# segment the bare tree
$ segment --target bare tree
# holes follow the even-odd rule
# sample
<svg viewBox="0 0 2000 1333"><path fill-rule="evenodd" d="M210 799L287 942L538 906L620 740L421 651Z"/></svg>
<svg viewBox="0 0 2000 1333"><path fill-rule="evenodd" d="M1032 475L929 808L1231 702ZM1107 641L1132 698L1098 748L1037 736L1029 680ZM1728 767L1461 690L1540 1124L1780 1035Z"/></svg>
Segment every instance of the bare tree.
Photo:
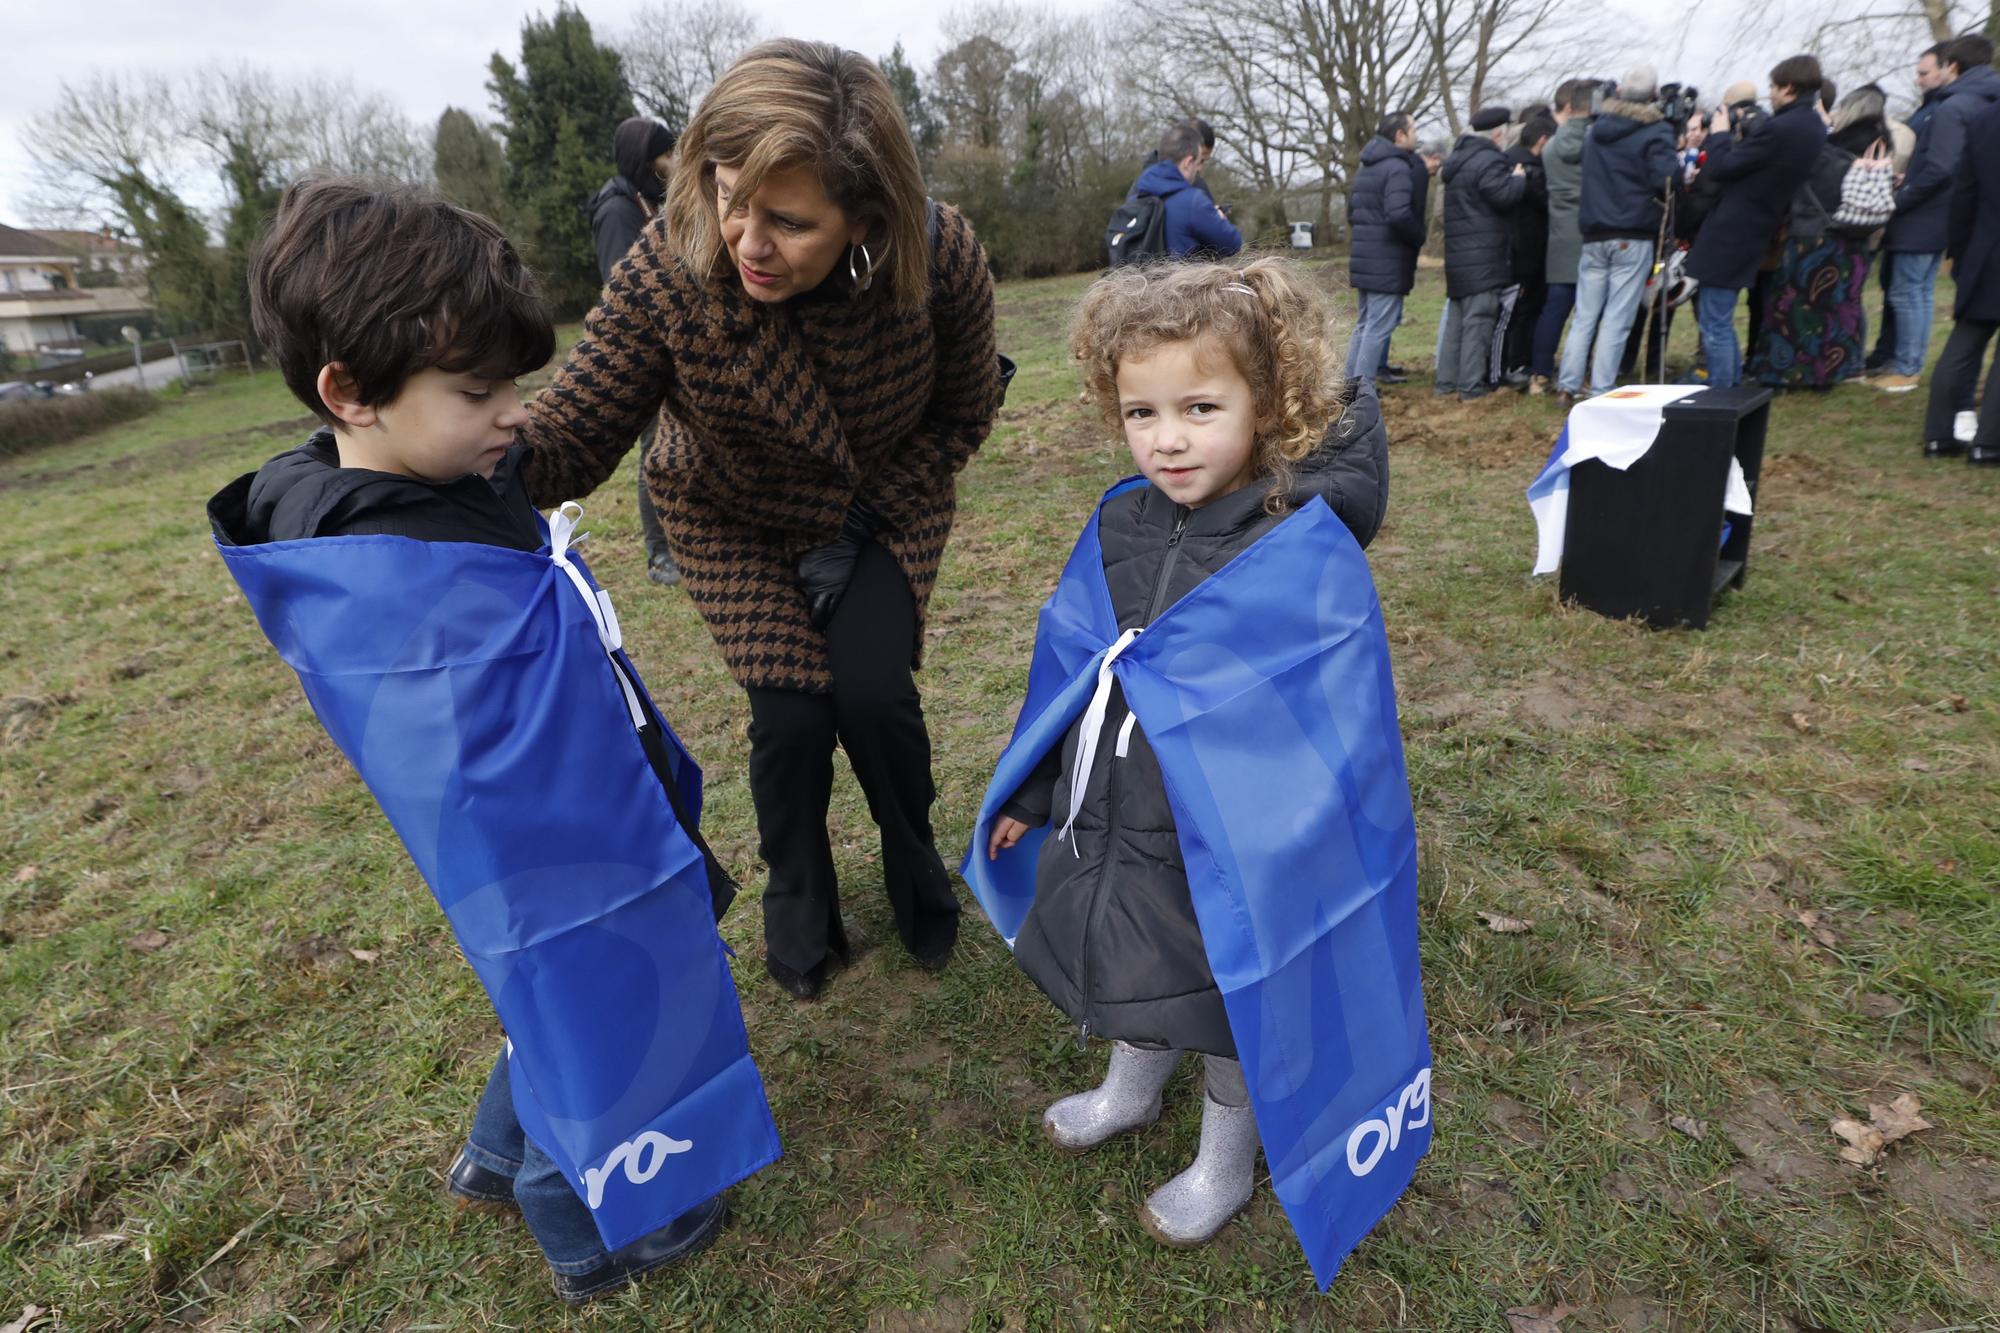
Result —
<svg viewBox="0 0 2000 1333"><path fill-rule="evenodd" d="M1424 0L1421 20L1434 69L1440 109L1453 136L1459 134L1469 113L1505 92L1505 73L1520 68L1531 53L1553 54L1564 35L1564 17L1572 11L1558 0Z"/></svg>
<svg viewBox="0 0 2000 1333"><path fill-rule="evenodd" d="M1424 39L1420 0L1250 0L1226 6L1195 0L1142 0L1142 7L1159 41L1166 69L1161 81L1181 114L1200 114L1216 125L1220 152L1244 167L1257 187L1276 196L1307 191L1323 226L1331 223L1334 202L1358 164L1360 150L1386 110L1427 110L1436 99L1435 61Z"/></svg>
<svg viewBox="0 0 2000 1333"><path fill-rule="evenodd" d="M1931 45L1968 32L1981 31L2000 38L2000 3L1995 0L1861 0L1834 8L1813 0L1775 0L1772 4L1742 13L1734 25L1738 48L1776 59L1799 48L1817 55L1826 69L1843 85L1878 80L1893 95L1907 100L1915 94L1908 76L1918 53ZM1772 32L1804 34L1786 50L1771 46Z"/></svg>
<svg viewBox="0 0 2000 1333"><path fill-rule="evenodd" d="M172 81L158 75L124 76L100 71L75 84L62 83L53 107L33 119L21 137L22 146L35 166L29 212L54 225L71 226L80 216L120 225L116 182L137 179L170 191L185 187L194 162L182 134L182 118Z"/></svg>
<svg viewBox="0 0 2000 1333"><path fill-rule="evenodd" d="M708 89L736 58L760 39L760 23L735 0L659 0L637 11L631 29L616 43L634 99L642 109L677 128L684 127Z"/></svg>

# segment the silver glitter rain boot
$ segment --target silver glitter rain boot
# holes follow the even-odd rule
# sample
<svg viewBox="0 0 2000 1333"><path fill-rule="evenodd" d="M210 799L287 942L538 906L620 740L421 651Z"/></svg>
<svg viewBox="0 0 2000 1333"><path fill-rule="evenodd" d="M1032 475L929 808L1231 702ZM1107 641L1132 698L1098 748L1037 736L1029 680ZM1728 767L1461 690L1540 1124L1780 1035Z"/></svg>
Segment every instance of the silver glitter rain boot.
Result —
<svg viewBox="0 0 2000 1333"><path fill-rule="evenodd" d="M1253 1190L1259 1137L1251 1106L1227 1106L1205 1095L1198 1155L1192 1165L1152 1194L1140 1207L1140 1219L1147 1232L1162 1244L1178 1248L1193 1248L1207 1243L1248 1203Z"/></svg>
<svg viewBox="0 0 2000 1333"><path fill-rule="evenodd" d="M1146 1050L1114 1040L1105 1081L1096 1088L1061 1099L1045 1111L1042 1123L1045 1135L1058 1146L1074 1154L1090 1150L1113 1137L1152 1125L1161 1114L1161 1092L1179 1060L1180 1050Z"/></svg>

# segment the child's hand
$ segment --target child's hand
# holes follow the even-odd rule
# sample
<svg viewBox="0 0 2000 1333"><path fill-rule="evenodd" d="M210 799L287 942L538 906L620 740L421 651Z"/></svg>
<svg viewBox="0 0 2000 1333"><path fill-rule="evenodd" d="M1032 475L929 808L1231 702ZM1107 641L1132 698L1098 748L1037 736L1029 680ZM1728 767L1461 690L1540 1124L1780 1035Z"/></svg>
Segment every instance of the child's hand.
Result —
<svg viewBox="0 0 2000 1333"><path fill-rule="evenodd" d="M999 851L1014 847L1029 829L1029 825L1004 815L996 819L990 832L988 851L989 860L996 859Z"/></svg>

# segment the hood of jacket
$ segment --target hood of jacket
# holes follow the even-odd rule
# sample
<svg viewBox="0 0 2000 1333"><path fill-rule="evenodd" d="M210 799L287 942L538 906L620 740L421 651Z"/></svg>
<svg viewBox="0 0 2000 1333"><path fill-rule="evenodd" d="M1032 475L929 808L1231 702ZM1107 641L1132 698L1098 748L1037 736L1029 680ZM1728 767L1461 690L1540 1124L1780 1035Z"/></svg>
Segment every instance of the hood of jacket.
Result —
<svg viewBox="0 0 2000 1333"><path fill-rule="evenodd" d="M1163 160L1148 165L1134 186L1134 194L1151 195L1165 198L1192 188L1192 184L1184 178L1174 163Z"/></svg>
<svg viewBox="0 0 2000 1333"><path fill-rule="evenodd" d="M1602 142L1615 142L1631 135L1648 126L1663 121L1658 107L1648 103L1637 103L1614 98L1605 100L1600 114L1592 125L1590 133Z"/></svg>
<svg viewBox="0 0 2000 1333"><path fill-rule="evenodd" d="M1448 184L1460 173L1486 154L1503 157L1502 150L1488 136L1475 132L1466 132L1457 142L1441 168L1440 175Z"/></svg>
<svg viewBox="0 0 2000 1333"><path fill-rule="evenodd" d="M1377 135L1365 144L1360 157L1361 165L1366 166L1393 158L1415 159L1416 154L1411 150L1399 147L1390 140Z"/></svg>
<svg viewBox="0 0 2000 1333"><path fill-rule="evenodd" d="M614 133L613 161L619 176L628 184L635 195L656 207L664 198L664 183L651 166L652 158L647 151L660 127L655 122L643 117L633 117L622 122Z"/></svg>
<svg viewBox="0 0 2000 1333"><path fill-rule="evenodd" d="M311 531L326 514L350 501L392 503L423 482L367 469L340 467L332 430L323 427L298 447L271 459L255 472L217 495L210 505L210 522L218 538L237 546L259 545L273 540L272 532Z"/></svg>

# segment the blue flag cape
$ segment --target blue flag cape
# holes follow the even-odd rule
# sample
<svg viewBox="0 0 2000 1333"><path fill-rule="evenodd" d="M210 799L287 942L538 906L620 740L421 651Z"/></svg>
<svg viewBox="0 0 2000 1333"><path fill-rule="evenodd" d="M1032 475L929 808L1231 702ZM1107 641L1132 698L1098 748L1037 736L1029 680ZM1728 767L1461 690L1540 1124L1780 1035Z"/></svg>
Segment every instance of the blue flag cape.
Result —
<svg viewBox="0 0 2000 1333"><path fill-rule="evenodd" d="M607 1248L637 1240L779 1157L780 1145L748 1043L724 943L717 934L704 860L681 827L634 730L635 716L659 716L613 666L616 618L567 540L577 511L566 505L538 552L379 535L217 546L270 641L297 674L316 714L372 792L439 902L508 1034L514 1105L526 1135L549 1155L588 1205ZM684 809L699 819L701 772L661 719Z"/></svg>
<svg viewBox="0 0 2000 1333"><path fill-rule="evenodd" d="M1322 1289L1347 1255L1403 1192L1431 1139L1430 1068L1416 938L1416 841L1384 626L1365 557L1343 524L1317 499L1284 520L1115 651L1121 633L1105 581L1095 514L1041 614L1026 699L982 804L962 873L997 930L1012 944L1034 898L1037 853L1049 830L1036 828L992 862L985 856L989 829L1001 808L1087 706L1106 658L1160 763L1208 959L1224 1000L1276 1191Z"/></svg>

